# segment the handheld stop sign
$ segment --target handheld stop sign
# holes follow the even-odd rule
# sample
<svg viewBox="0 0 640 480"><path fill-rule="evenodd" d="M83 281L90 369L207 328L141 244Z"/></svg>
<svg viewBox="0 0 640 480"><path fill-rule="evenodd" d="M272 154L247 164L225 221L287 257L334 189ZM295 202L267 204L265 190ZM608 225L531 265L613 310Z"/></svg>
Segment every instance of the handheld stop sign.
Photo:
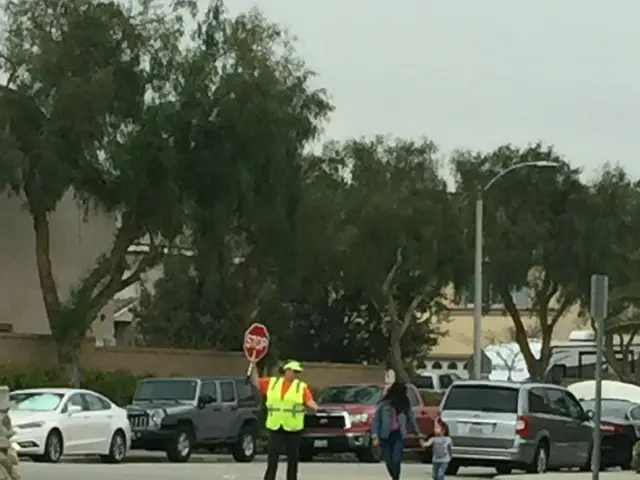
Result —
<svg viewBox="0 0 640 480"><path fill-rule="evenodd" d="M247 359L251 362L248 370L247 375L251 374L252 367L254 363L264 358L268 351L270 335L266 326L260 323L253 323L246 331L244 335L243 350Z"/></svg>

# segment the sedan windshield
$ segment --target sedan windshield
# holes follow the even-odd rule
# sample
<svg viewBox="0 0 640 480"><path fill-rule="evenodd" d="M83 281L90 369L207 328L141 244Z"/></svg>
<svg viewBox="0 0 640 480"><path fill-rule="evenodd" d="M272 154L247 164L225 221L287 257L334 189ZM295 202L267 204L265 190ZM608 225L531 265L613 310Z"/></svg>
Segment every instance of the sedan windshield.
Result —
<svg viewBox="0 0 640 480"><path fill-rule="evenodd" d="M48 392L23 392L17 391L10 394L11 410L32 411L55 411L58 407L63 399L64 395L60 393Z"/></svg>
<svg viewBox="0 0 640 480"><path fill-rule="evenodd" d="M328 387L320 391L318 398L318 403L323 404L376 404L381 398L382 390L380 386L372 385L367 386L357 385L348 385L344 386L338 386Z"/></svg>
<svg viewBox="0 0 640 480"><path fill-rule="evenodd" d="M197 382L194 380L170 379L151 379L141 381L139 384L133 399L135 401L159 401L163 400L178 401L187 401L195 399L197 388Z"/></svg>
<svg viewBox="0 0 640 480"><path fill-rule="evenodd" d="M602 417L607 417L612 418L623 419L627 418L627 414L634 405L633 403L625 400L609 399L602 399L601 410ZM595 411L595 400L585 400L581 402L584 411L588 410Z"/></svg>

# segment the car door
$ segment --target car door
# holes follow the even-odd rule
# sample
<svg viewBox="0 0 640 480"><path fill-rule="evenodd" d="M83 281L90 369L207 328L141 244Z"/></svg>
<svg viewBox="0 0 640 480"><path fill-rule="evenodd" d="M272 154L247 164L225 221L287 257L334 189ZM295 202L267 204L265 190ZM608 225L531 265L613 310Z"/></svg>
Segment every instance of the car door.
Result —
<svg viewBox="0 0 640 480"><path fill-rule="evenodd" d="M88 437L86 446L89 450L89 453L104 453L108 452L113 430L111 426L113 415L111 411L111 405L97 396L88 392L81 394L89 408L85 415L86 419L86 425Z"/></svg>
<svg viewBox="0 0 640 480"><path fill-rule="evenodd" d="M221 427L223 413L219 395L217 382L213 380L209 380L201 382L201 388L200 395L209 395L213 401L206 405L198 407L197 419L196 424L199 425L199 436L207 443L215 443L221 440L224 434Z"/></svg>
<svg viewBox="0 0 640 480"><path fill-rule="evenodd" d="M235 389L235 383L232 381L220 381L219 383L221 404L223 413L221 420L221 428L224 433L224 438L228 438L235 437L238 432L238 429L236 424L238 419L238 410L237 397Z"/></svg>
<svg viewBox="0 0 640 480"><path fill-rule="evenodd" d="M573 448L575 452L576 466L584 465L587 461L590 451L594 425L587 417L582 406L572 393L565 390L564 393L571 417L575 426L575 435L572 440Z"/></svg>
<svg viewBox="0 0 640 480"><path fill-rule="evenodd" d="M562 430L565 419L552 409L546 389L541 387L532 387L527 390L527 406L525 412L530 418L530 432L526 439L534 441L544 436L548 437L552 445L549 452L548 464L554 466L564 466L570 453L568 442L568 438L563 438L564 433Z"/></svg>
<svg viewBox="0 0 640 480"><path fill-rule="evenodd" d="M86 451L86 446L91 435L87 430L86 426L87 420L86 416L89 409L85 401L80 393L73 393L66 401L61 410L60 426L63 434L64 450L64 454L80 454ZM71 405L77 406L81 408L80 412L70 413L68 410Z"/></svg>
<svg viewBox="0 0 640 480"><path fill-rule="evenodd" d="M572 417L566 395L565 391L559 388L545 388L550 408L554 421L550 430L550 434L551 448L557 448L562 455L561 461L563 465L567 466L579 464L576 456L578 452L577 445L577 438L582 432L582 424Z"/></svg>

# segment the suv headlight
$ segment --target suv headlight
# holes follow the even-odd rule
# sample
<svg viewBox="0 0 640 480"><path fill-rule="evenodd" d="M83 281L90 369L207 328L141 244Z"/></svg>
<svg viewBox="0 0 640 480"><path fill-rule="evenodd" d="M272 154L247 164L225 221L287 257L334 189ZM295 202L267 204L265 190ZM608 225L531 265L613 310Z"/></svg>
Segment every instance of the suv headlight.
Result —
<svg viewBox="0 0 640 480"><path fill-rule="evenodd" d="M150 425L155 428L159 428L165 415L164 411L160 410L157 410L150 413L149 416L150 421Z"/></svg>
<svg viewBox="0 0 640 480"><path fill-rule="evenodd" d="M349 417L352 424L362 424L367 422L369 418L369 414L365 413L357 413L355 414L349 414Z"/></svg>

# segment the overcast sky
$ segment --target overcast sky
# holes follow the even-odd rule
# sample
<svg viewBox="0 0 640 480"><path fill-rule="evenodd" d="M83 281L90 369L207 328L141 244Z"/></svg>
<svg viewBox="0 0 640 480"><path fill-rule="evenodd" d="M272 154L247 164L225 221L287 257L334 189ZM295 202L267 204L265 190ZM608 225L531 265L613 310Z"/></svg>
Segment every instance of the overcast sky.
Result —
<svg viewBox="0 0 640 480"><path fill-rule="evenodd" d="M506 142L521 144L539 140L554 144L572 164L583 166L588 174L606 161L623 164L635 175L640 176L637 144L640 140L640 2L636 0L475 0L226 0L232 14L257 6L271 19L282 24L299 38L299 52L319 75L318 83L328 90L336 107L326 133L329 139L383 133L401 136L429 136L446 151L462 147L487 150Z"/></svg>

